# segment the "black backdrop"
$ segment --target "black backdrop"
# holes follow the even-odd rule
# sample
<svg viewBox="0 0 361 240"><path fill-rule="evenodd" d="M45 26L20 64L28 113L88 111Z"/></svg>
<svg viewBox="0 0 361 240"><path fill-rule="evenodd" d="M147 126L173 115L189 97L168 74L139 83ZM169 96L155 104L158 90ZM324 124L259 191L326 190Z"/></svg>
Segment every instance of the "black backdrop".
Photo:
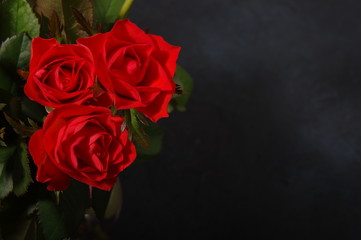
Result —
<svg viewBox="0 0 361 240"><path fill-rule="evenodd" d="M130 16L131 20L143 28L149 28L151 33L161 35L169 42L183 47L179 62L194 78L195 88L186 113L177 112L159 122L166 133L162 152L156 158L143 163L133 165L121 174L124 197L123 209L111 239L231 239L268 239L324 239L331 237L342 239L361 239L361 5L361 1L353 0L136 0Z"/></svg>

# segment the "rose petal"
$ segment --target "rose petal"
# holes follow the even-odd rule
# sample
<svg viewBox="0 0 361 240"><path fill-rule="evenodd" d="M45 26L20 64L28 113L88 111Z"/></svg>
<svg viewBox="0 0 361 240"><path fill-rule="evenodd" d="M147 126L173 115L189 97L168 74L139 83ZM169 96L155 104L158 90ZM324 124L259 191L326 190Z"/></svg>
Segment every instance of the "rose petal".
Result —
<svg viewBox="0 0 361 240"><path fill-rule="evenodd" d="M172 78L174 74L176 69L176 62L178 58L179 53L181 49L181 48L177 46L174 46L168 43L160 36L149 34L149 36L157 47L157 52L155 55L157 56L157 60L160 64L164 65L169 72Z"/></svg>
<svg viewBox="0 0 361 240"><path fill-rule="evenodd" d="M166 92L161 92L157 97L153 102L153 103L146 107L142 108L135 108L140 112L141 112L150 119L154 122L156 122L161 118L167 117L169 116L168 111L168 105L173 95Z"/></svg>
<svg viewBox="0 0 361 240"><path fill-rule="evenodd" d="M36 179L40 182L44 183L49 182L47 189L50 190L56 190L58 191L66 189L70 183L69 177L57 168L51 161L45 151L44 146L43 140L44 134L43 130L37 130L32 136L29 141L29 147L28 147L30 154L38 168Z"/></svg>

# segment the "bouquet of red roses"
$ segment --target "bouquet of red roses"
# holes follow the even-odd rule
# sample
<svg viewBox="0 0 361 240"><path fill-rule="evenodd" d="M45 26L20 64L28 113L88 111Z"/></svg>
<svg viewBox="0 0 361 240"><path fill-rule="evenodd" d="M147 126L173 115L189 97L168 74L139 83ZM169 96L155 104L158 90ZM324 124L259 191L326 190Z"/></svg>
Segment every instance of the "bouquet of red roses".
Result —
<svg viewBox="0 0 361 240"><path fill-rule="evenodd" d="M1 43L0 54L0 239L62 239L71 237L75 239L105 238L100 222L107 219L114 219L120 211L121 193L118 175L132 163L158 153L160 149L162 133L156 123L160 119L168 116L173 109L184 110L192 85L190 77L177 63L180 48L169 43L160 36L150 34L126 18L133 0L1 0L0 5Z"/></svg>

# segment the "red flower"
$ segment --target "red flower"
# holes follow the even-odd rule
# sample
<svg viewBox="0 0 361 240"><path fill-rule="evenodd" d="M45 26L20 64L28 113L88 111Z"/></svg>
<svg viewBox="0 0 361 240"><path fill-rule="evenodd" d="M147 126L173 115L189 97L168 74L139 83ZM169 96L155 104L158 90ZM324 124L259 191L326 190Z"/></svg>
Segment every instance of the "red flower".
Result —
<svg viewBox="0 0 361 240"><path fill-rule="evenodd" d="M169 44L164 41L162 37L146 33L128 20L118 20L111 31L103 34L97 34L91 37L78 39L77 42L88 47L92 53L94 58L96 69L96 73L100 83L107 93L117 109L125 109L134 108L146 115L150 119L155 122L160 118L168 116L168 104L172 97L175 91L175 84L172 79L175 72L177 60L180 48Z"/></svg>
<svg viewBox="0 0 361 240"><path fill-rule="evenodd" d="M56 39L43 39L39 37L33 39L31 49L30 72L24 90L26 95L31 99L45 106L56 108L68 103L81 103L85 100L92 97L92 90L90 89L94 84L95 74L93 59L91 52L85 46L76 44L62 45L57 42Z"/></svg>
<svg viewBox="0 0 361 240"><path fill-rule="evenodd" d="M43 183L48 182L47 190L63 190L68 187L70 178L104 190L111 190L118 174L133 162L136 156L136 151L134 145L128 138L128 133L125 129L122 133L120 127L123 121L122 117L116 116L112 116L109 109L103 107L87 106L83 106L75 104L69 104L52 111L45 120L43 128L34 133L29 142L29 151L34 161L38 168L36 180Z"/></svg>

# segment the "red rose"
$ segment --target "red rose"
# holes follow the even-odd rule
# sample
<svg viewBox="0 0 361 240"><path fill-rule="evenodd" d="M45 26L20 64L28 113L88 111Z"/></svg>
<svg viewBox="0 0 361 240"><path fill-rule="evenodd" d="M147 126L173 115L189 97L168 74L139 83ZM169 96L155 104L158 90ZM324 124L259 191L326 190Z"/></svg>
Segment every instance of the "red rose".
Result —
<svg viewBox="0 0 361 240"><path fill-rule="evenodd" d="M128 20L118 20L111 31L103 34L97 34L91 37L78 39L77 42L88 47L93 55L95 63L97 76L101 85L108 93L116 108L119 109L125 109L134 108L144 114L155 122L160 118L168 116L168 104L172 97L175 91L175 84L172 79L176 68L176 62L181 47L173 46L164 41L162 37L146 33Z"/></svg>
<svg viewBox="0 0 361 240"><path fill-rule="evenodd" d="M44 39L37 37L32 40L31 52L30 69L29 75L24 90L26 95L31 99L45 106L56 108L68 103L80 103L92 96L92 90L90 89L94 84L95 74L93 59L91 52L85 46L73 44L63 45L59 44L55 39Z"/></svg>
<svg viewBox="0 0 361 240"><path fill-rule="evenodd" d="M47 190L63 190L68 187L70 178L104 190L111 190L118 174L133 162L136 156L136 151L134 145L128 138L128 133L125 129L122 133L120 126L124 120L118 116L112 116L110 110L103 107L89 106L85 106L74 104L70 104L54 110L46 117L43 128L35 132L32 136L29 142L29 151L34 161L38 168L36 180L43 183L48 182Z"/></svg>

